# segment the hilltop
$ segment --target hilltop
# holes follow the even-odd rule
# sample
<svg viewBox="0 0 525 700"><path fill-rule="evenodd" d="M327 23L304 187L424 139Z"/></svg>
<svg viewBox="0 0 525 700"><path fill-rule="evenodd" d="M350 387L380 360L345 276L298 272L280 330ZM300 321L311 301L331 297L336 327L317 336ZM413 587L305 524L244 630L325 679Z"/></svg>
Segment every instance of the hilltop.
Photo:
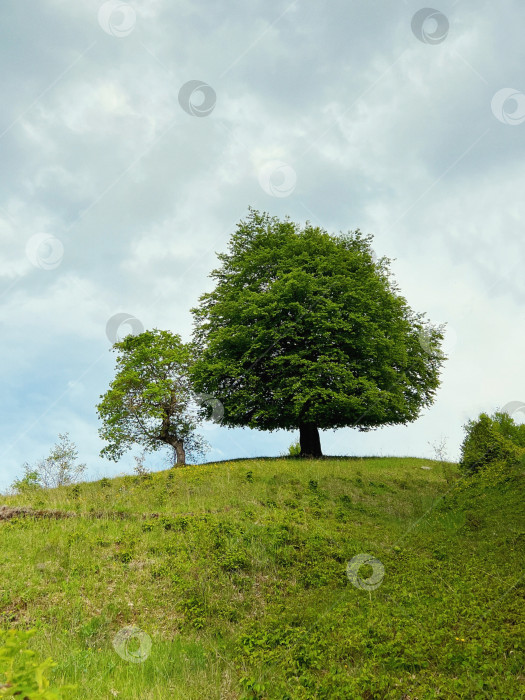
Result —
<svg viewBox="0 0 525 700"><path fill-rule="evenodd" d="M264 698L520 698L523 694L523 559L525 545L523 473L512 479L474 480L464 487L454 464L411 458L331 458L308 460L260 458L190 466L139 476L126 476L1 498L6 507L0 526L3 558L0 606L1 628L36 628L32 644L39 657L51 656L58 664L52 675L54 684L77 683L73 698L167 699ZM376 559L361 568L359 578L348 576L348 562L363 553ZM125 633L138 627L122 658L114 649L126 647Z"/></svg>

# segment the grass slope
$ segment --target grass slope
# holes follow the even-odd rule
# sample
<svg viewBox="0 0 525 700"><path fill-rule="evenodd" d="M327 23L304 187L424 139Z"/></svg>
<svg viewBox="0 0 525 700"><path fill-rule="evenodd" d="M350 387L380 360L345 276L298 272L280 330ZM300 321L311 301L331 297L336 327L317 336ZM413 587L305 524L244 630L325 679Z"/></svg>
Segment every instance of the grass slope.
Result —
<svg viewBox="0 0 525 700"><path fill-rule="evenodd" d="M324 698L329 699L524 698L523 628L525 524L523 520L523 478L471 486L455 494L456 466L411 458L333 459L318 460L256 459L195 466L155 473L149 478L123 477L2 499L5 505L71 511L77 516L64 519L21 516L0 522L2 561L0 588L0 628L37 628L32 644L39 658L50 655L58 664L52 675L54 684L77 683L75 698L103 699ZM384 579L374 591L358 588L348 580L346 563L359 553L372 553L384 566ZM140 664L120 657L111 643L119 631L131 625L140 628L144 634L128 640L127 655L136 660L151 638L150 654ZM358 574L366 579L372 569L364 565Z"/></svg>

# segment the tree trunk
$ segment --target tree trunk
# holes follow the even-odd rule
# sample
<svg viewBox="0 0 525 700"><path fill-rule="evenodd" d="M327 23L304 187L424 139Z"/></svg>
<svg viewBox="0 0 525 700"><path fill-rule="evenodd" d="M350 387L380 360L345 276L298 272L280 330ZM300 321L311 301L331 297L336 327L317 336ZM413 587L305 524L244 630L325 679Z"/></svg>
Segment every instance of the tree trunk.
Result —
<svg viewBox="0 0 525 700"><path fill-rule="evenodd" d="M176 465L185 465L185 451L184 447L183 440L178 440L174 437L169 435L161 435L157 438L173 448L173 455Z"/></svg>
<svg viewBox="0 0 525 700"><path fill-rule="evenodd" d="M317 458L322 457L322 453L318 427L312 423L302 423L299 425L300 435L300 457L310 457Z"/></svg>
<svg viewBox="0 0 525 700"><path fill-rule="evenodd" d="M185 451L182 440L175 441L174 448L176 455L176 465L185 465Z"/></svg>

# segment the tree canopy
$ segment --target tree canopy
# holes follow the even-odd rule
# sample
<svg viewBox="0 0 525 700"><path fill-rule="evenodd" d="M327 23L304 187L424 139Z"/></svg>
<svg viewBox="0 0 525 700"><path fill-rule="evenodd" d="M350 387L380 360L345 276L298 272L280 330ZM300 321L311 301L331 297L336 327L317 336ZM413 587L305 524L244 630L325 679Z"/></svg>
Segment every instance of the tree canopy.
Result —
<svg viewBox="0 0 525 700"><path fill-rule="evenodd" d="M121 341L114 344L113 348L117 353L117 370L115 378L97 407L98 414L103 422L98 434L108 442L100 454L116 461L134 444L142 445L146 452L155 450L167 445L175 449L177 464L185 464L186 454L198 454L204 452L206 442L194 432L199 421L188 372L191 361L191 347L182 342L179 336L169 332L154 329L137 335L128 335Z"/></svg>
<svg viewBox="0 0 525 700"><path fill-rule="evenodd" d="M357 231L332 235L318 227L299 224L251 209L247 218L239 223L226 252L218 255L221 265L210 274L217 283L213 291L202 295L194 312L194 339L197 355L190 372L196 389L212 395L224 403L223 424L265 430L300 429L301 455L322 455L318 429L353 427L365 431L379 426L400 424L415 420L423 407L431 405L439 382L439 370L445 357L440 348L443 329L425 320L425 314L412 311L393 280L387 257L375 262L370 237Z"/></svg>

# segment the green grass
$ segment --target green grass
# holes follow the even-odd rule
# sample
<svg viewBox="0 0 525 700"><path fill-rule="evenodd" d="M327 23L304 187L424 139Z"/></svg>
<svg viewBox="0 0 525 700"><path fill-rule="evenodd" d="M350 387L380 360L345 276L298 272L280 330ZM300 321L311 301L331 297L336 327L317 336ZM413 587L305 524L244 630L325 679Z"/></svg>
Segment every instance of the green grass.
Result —
<svg viewBox="0 0 525 700"><path fill-rule="evenodd" d="M0 588L0 627L37 629L31 644L40 659L50 655L58 664L51 675L55 684L77 683L73 698L167 699L302 698L340 699L525 698L523 638L525 524L523 518L523 477L456 488L457 466L412 458L330 458L321 460L263 459L230 461L153 473L150 478L123 477L2 499L4 505L73 511L78 517L59 519L22 517L0 522L2 561ZM359 553L369 553L382 562L385 577L375 591L354 587L346 574L347 562ZM111 644L120 629L135 625L151 638L150 655L140 664L122 659ZM127 650L132 655L139 644L131 639ZM364 566L358 573L365 579L372 570Z"/></svg>

